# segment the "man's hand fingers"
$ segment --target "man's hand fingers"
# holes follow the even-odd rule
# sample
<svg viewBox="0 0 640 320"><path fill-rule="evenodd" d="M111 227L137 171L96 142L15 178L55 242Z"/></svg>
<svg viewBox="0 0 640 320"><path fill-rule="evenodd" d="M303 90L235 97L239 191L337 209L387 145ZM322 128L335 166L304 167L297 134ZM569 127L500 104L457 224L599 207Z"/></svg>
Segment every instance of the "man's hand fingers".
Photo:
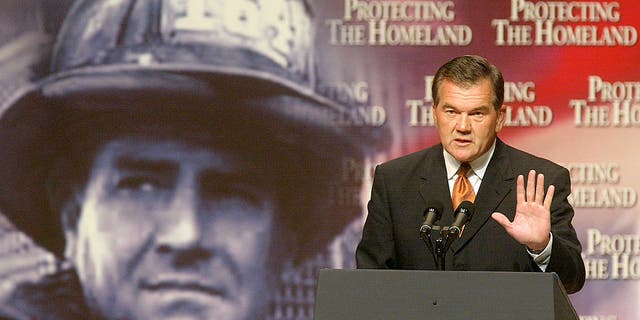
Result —
<svg viewBox="0 0 640 320"><path fill-rule="evenodd" d="M524 204L525 200L524 178L523 175L518 175L517 179L516 190L516 198L517 204Z"/></svg>
<svg viewBox="0 0 640 320"><path fill-rule="evenodd" d="M537 177L537 181L535 195L535 203L539 204L543 204L544 196L545 192L544 187L544 175L542 174L538 174Z"/></svg>
<svg viewBox="0 0 640 320"><path fill-rule="evenodd" d="M550 212L551 205L555 190L555 188L552 184L548 189L545 197L543 205L546 210Z"/></svg>
<svg viewBox="0 0 640 320"><path fill-rule="evenodd" d="M527 180L526 193L526 201L529 202L534 201L535 197L535 181L536 171L534 170L530 170L528 176Z"/></svg>

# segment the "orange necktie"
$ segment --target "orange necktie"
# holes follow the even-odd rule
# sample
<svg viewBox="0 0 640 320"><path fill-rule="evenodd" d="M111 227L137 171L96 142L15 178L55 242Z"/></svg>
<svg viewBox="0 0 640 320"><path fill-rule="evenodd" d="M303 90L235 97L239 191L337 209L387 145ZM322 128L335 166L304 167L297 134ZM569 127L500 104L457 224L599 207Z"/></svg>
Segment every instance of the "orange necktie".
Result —
<svg viewBox="0 0 640 320"><path fill-rule="evenodd" d="M475 193L473 187L467 177L468 172L471 168L468 163L462 163L457 173L457 178L454 184L452 195L452 199L453 209L456 210L459 205L464 201L468 201L473 202L475 199Z"/></svg>

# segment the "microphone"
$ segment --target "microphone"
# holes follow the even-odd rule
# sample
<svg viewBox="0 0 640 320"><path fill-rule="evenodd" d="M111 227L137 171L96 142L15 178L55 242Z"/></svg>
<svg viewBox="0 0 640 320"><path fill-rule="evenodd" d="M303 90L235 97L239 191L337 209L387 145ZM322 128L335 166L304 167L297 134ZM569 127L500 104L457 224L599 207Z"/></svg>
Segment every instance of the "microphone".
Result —
<svg viewBox="0 0 640 320"><path fill-rule="evenodd" d="M427 233L432 229L433 224L439 220L442 216L442 208L443 206L441 202L437 201L430 204L427 208L423 214L424 220L420 228L420 234Z"/></svg>
<svg viewBox="0 0 640 320"><path fill-rule="evenodd" d="M470 220L475 210L475 207L473 203L469 201L463 201L458 207L455 211L454 214L455 219L453 223L449 228L450 235L458 236L461 232L461 229L468 220Z"/></svg>

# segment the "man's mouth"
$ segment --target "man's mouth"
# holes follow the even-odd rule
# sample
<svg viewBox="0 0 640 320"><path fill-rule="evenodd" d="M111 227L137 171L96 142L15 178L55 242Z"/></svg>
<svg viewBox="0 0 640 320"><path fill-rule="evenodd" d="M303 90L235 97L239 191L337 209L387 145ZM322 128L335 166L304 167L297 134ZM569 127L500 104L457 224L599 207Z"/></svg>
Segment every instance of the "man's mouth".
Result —
<svg viewBox="0 0 640 320"><path fill-rule="evenodd" d="M204 280L196 277L190 277L179 275L174 276L164 276L141 280L140 286L142 289L154 292L179 291L182 292L192 292L205 294L213 296L227 297L228 293L227 287L223 284Z"/></svg>
<svg viewBox="0 0 640 320"><path fill-rule="evenodd" d="M470 144L472 141L470 139L466 139L458 138L453 140L455 141L454 142L459 145L463 145Z"/></svg>

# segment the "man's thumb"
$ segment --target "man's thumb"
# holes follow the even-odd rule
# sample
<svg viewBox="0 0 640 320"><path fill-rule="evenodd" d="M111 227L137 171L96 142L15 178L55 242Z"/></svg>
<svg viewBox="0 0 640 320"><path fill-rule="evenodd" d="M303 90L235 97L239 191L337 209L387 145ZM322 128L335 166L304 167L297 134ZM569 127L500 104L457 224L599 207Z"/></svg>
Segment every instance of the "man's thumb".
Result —
<svg viewBox="0 0 640 320"><path fill-rule="evenodd" d="M498 212L494 212L491 216L494 220L505 228L509 227L510 223L511 223L507 217L503 214Z"/></svg>

